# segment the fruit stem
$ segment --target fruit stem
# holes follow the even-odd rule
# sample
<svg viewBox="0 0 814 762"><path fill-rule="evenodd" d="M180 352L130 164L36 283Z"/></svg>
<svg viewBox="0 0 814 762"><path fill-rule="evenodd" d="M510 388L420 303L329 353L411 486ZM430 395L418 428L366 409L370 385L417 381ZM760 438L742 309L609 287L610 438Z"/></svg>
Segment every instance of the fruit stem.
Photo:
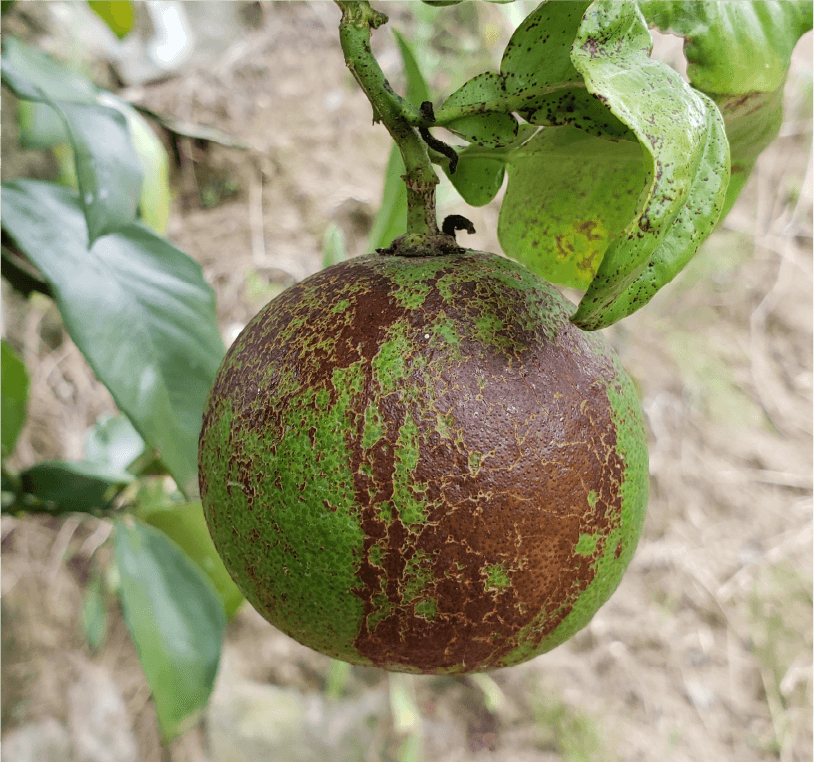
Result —
<svg viewBox="0 0 814 762"><path fill-rule="evenodd" d="M366 0L334 0L342 10L342 18L339 27L341 44L347 66L372 105L374 122L382 122L400 150L406 171L402 177L407 188L407 234L411 239L415 236L439 236L436 214L435 190L439 180L430 160L427 147L413 125L425 121L419 110L393 91L372 52L370 45L370 32L388 21L386 15L372 9Z"/></svg>

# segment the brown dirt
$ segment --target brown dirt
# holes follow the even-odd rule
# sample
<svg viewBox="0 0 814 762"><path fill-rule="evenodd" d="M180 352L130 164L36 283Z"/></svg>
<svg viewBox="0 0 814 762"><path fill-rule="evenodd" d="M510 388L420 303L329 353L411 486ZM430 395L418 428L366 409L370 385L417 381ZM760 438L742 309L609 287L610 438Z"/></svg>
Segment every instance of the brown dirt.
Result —
<svg viewBox="0 0 814 762"><path fill-rule="evenodd" d="M812 525L811 521L812 347L811 35L797 48L787 87L787 119L780 138L763 156L739 203L689 267L646 308L607 332L640 389L650 437L652 494L642 542L621 587L586 629L560 648L526 664L491 674L504 699L494 706L484 702L484 685L468 679L415 678L414 685L423 720L425 760L562 760L805 762L812 759ZM320 269L322 238L330 221L345 231L348 255L362 254L367 226L378 205L389 146L383 127L370 125L370 108L344 68L336 33L338 10L329 3L264 5L260 23L218 61L132 95L152 108L217 127L252 144L252 151L188 146L169 238L199 261L218 295L219 320L228 340L277 289ZM111 668L132 712L144 762L161 759L153 710L135 652L117 615L103 652L91 657L78 634L81 595L94 551L104 559L109 526L97 519L3 518L3 729L48 715L65 718L64 692L75 671L75 658L96 660ZM33 380L29 419L14 460L19 467L50 457L81 458L86 428L113 404L62 330L58 315L46 299L23 304L4 288L4 331L20 345ZM246 676L308 691L323 689L330 662L284 637L246 607L231 626L225 648ZM393 4L390 25L429 42L425 66L437 91L451 92L459 83L437 56L457 45L493 58L508 29L502 7L480 9L481 42L452 10L436 12L451 21L437 34ZM495 205L473 211L446 192L439 214L460 213L472 218L479 233L465 241L475 248L497 251ZM396 47L386 27L373 41L393 85L401 85ZM400 738L390 723L383 723L368 760L395 759ZM175 760L204 760L199 728L173 746ZM347 690L360 691L389 679L383 673L353 668ZM230 187L238 190L209 209L198 204L198 190L211 199ZM463 58L475 72L489 65L469 52Z"/></svg>

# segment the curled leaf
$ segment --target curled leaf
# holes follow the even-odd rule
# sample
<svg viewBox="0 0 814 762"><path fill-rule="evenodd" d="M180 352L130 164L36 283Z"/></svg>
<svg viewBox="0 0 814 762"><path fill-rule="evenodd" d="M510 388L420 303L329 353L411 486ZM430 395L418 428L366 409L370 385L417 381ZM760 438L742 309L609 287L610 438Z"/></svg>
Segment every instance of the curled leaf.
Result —
<svg viewBox="0 0 814 762"><path fill-rule="evenodd" d="M634 133L644 152L645 186L634 217L606 251L595 276L572 319L580 327L590 330L605 327L638 308L643 302L631 297L628 291L652 261L665 236L671 235L672 262L677 263L692 255L705 235L695 235L695 231L710 231L720 213L723 197L717 192L722 184L724 193L729 176L728 146L722 129L723 119L712 101L691 88L664 63L650 58L652 40L638 7L632 3L596 2L588 9L572 49L572 62L584 79L586 88L600 99ZM673 225L687 203L693 202L693 214L677 226ZM707 174L712 166L718 172L713 184Z"/></svg>
<svg viewBox="0 0 814 762"><path fill-rule="evenodd" d="M605 327L631 314L649 302L659 289L668 283L684 268L713 229L719 217L727 193L729 154L723 121L720 117L712 120L711 125L687 200L639 275L594 321L574 316L574 322L584 328ZM580 306L583 315L590 314L589 301L584 300Z"/></svg>
<svg viewBox="0 0 814 762"><path fill-rule="evenodd" d="M684 51L688 62L687 75L696 88L711 94L741 95L754 92L772 92L781 86L789 67L792 52L801 35L812 28L812 2L673 2L652 1L639 4L650 26L685 37Z"/></svg>

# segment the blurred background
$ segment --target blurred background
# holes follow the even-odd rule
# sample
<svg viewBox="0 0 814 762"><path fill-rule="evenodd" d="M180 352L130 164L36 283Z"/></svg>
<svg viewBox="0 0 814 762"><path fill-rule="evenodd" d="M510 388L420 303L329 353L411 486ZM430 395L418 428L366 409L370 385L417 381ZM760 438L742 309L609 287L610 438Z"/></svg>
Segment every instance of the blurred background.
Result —
<svg viewBox="0 0 814 762"><path fill-rule="evenodd" d="M2 517L2 762L45 760L220 762L267 760L628 762L812 760L812 39L809 33L798 44L787 80L784 127L763 156L737 204L685 271L644 309L606 331L640 390L650 442L651 501L640 547L620 588L586 628L565 645L526 664L479 677L402 677L336 663L281 635L245 604L229 626L215 692L202 721L168 749L162 749L148 687L121 616L113 609L102 647L93 652L82 629L83 599L92 557L109 553L110 522L92 517ZM162 133L171 161L172 202L167 237L200 263L217 294L219 323L227 346L254 313L281 290L335 260L363 253L381 197L391 141L344 65L336 31L341 12L332 2L139 3L134 31L120 41L83 3L19 3L3 18L3 30L41 48L134 103L190 125L217 129L213 140ZM3 334L19 348L31 376L28 420L13 458L19 469L49 458L82 459L92 424L118 411L64 330L56 307L46 297L24 300L3 283ZM373 35L373 50L396 91L404 91L404 74L392 28L410 40L434 95L450 94L470 76L496 66L511 32L536 3L467 3L438 10L419 3L379 3L391 20ZM2 91L2 178L60 176L59 156L18 147L16 98ZM496 235L498 202L473 210L442 179L438 215L465 214L479 231L465 245L500 252ZM657 34L655 54L682 70L681 40Z"/></svg>

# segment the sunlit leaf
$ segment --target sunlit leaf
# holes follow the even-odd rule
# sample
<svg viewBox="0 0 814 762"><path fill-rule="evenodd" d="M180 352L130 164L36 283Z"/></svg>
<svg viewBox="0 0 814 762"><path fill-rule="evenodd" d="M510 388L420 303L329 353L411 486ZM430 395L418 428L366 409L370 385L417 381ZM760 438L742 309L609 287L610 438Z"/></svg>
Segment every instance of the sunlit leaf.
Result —
<svg viewBox="0 0 814 762"><path fill-rule="evenodd" d="M29 379L25 366L17 354L6 341L2 340L1 348L2 366L2 408L0 415L2 454L4 458L13 452L19 435L25 423L28 397Z"/></svg>
<svg viewBox="0 0 814 762"><path fill-rule="evenodd" d="M88 0L88 5L108 26L118 38L123 39L133 28L135 17L133 5L129 0Z"/></svg>

